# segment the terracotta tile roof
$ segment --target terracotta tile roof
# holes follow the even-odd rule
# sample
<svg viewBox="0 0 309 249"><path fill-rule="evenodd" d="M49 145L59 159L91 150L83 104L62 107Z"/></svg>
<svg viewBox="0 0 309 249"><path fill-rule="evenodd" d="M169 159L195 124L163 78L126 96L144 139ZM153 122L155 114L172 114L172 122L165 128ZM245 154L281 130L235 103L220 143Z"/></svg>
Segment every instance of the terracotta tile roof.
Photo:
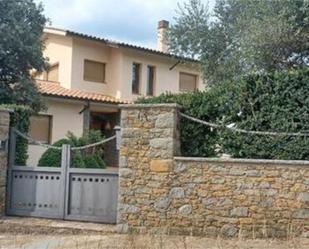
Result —
<svg viewBox="0 0 309 249"><path fill-rule="evenodd" d="M123 42L115 41L113 40L100 37L86 34L69 30L55 28L53 27L45 27L48 29L64 32L66 36L67 36L86 39L104 43L104 44L109 45L113 47L117 47L133 49L136 50L150 54L158 55L168 57L177 60L189 62L194 63L200 63L200 61L196 59L187 57L181 56L174 54L144 47L136 45Z"/></svg>
<svg viewBox="0 0 309 249"><path fill-rule="evenodd" d="M130 103L127 101L120 100L110 96L98 93L88 92L82 90L74 89L68 89L63 87L57 82L44 81L40 80L36 80L36 83L38 87L41 94L45 96L57 97L73 99L79 100L83 100L97 102L108 103L117 104L121 104Z"/></svg>
<svg viewBox="0 0 309 249"><path fill-rule="evenodd" d="M67 36L76 37L92 40L102 42L106 44L107 45L115 46L115 45L120 47L133 49L152 54L164 56L176 59L176 60L180 60L195 63L200 63L200 61L196 59L191 58L182 56L180 56L166 52L164 52L157 50L144 47L127 43L123 42L115 41L108 39L90 35L85 34L68 30L65 30Z"/></svg>

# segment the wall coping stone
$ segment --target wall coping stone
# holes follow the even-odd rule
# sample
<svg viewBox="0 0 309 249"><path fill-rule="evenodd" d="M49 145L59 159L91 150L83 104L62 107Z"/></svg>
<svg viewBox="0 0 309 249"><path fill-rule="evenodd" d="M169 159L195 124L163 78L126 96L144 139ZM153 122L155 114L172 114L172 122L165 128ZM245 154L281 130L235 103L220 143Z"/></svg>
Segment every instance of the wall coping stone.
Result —
<svg viewBox="0 0 309 249"><path fill-rule="evenodd" d="M12 112L15 112L11 109L0 107L0 112L14 113Z"/></svg>
<svg viewBox="0 0 309 249"><path fill-rule="evenodd" d="M174 157L175 161L180 161L207 162L228 163L252 164L267 164L284 165L305 166L309 166L309 161L307 160L280 160L260 159L246 159L226 158L212 158L192 157Z"/></svg>
<svg viewBox="0 0 309 249"><path fill-rule="evenodd" d="M168 103L164 104L121 104L118 106L122 109L135 109L152 108L170 108L181 108L181 106L175 103Z"/></svg>

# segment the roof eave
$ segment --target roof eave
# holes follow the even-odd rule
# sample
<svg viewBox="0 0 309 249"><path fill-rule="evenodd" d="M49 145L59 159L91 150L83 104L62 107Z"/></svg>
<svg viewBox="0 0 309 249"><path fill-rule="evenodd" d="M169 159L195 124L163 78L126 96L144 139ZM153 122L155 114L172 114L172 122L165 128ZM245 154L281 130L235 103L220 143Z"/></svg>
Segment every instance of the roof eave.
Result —
<svg viewBox="0 0 309 249"><path fill-rule="evenodd" d="M44 97L60 99L73 100L84 102L88 102L92 103L101 104L109 105L111 107L117 107L122 104L124 104L127 102L117 102L103 101L95 100L84 98L68 96L61 96L53 94L43 93L40 94Z"/></svg>
<svg viewBox="0 0 309 249"><path fill-rule="evenodd" d="M130 44L120 42L110 41L110 40L97 37L80 33L75 32L67 30L66 32L66 36L84 39L100 42L101 42L108 46L115 47L127 48L136 50L151 54L156 55L167 57L177 60L182 60L180 61L195 63L199 65L200 61L195 59L184 57L155 50Z"/></svg>

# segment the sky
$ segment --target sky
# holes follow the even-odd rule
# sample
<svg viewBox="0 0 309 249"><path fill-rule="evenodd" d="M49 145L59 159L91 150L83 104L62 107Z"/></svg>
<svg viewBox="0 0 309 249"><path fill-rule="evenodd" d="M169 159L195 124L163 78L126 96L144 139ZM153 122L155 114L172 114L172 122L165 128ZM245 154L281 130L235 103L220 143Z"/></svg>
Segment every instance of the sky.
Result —
<svg viewBox="0 0 309 249"><path fill-rule="evenodd" d="M156 48L156 30L158 21L164 19L172 22L176 14L177 4L182 3L189 0L35 0L36 3L42 2L45 14L50 20L53 27L67 29L74 31L125 42L152 48ZM204 3L209 2L210 9L213 7L215 0L200 0Z"/></svg>

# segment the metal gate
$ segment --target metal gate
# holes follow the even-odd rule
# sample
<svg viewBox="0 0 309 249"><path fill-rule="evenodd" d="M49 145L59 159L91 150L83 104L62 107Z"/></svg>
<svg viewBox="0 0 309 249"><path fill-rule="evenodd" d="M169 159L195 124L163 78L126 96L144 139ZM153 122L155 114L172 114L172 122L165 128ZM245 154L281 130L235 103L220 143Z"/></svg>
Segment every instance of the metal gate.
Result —
<svg viewBox="0 0 309 249"><path fill-rule="evenodd" d="M85 169L70 167L70 160L71 150L69 145L63 145L61 155L61 165L58 167L40 167L18 166L14 165L15 157L16 134L13 129L11 135L8 181L7 215L11 215L54 218L71 220L92 221L106 223L116 223L118 190L118 171L106 169Z"/></svg>

